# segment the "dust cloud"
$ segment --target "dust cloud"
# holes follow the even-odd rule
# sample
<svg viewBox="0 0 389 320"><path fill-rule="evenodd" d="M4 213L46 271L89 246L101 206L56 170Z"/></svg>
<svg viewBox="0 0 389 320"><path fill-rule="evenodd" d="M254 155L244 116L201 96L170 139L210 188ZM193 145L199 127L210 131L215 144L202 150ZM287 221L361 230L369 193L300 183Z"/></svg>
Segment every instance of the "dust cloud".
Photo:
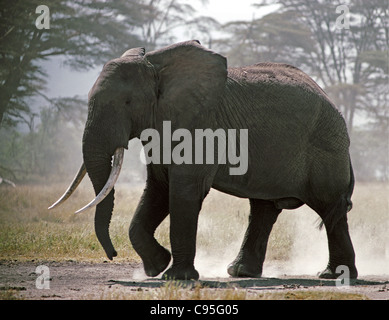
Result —
<svg viewBox="0 0 389 320"><path fill-rule="evenodd" d="M296 220L295 236L293 242L291 256L283 271L288 274L301 274L314 275L325 268L328 260L328 252L326 231L316 229L317 219L317 215L313 211L305 207L292 214L300 216ZM375 221L369 221L367 216L363 224L360 222L356 225L352 210L349 214L349 229L354 248L356 255L356 265L360 276L369 275L388 275L389 279L389 253L388 222L386 222L386 227L383 225L374 226ZM359 209L355 208L356 212Z"/></svg>
<svg viewBox="0 0 389 320"><path fill-rule="evenodd" d="M263 277L271 277L301 275L315 276L325 268L328 262L328 248L326 230L318 230L319 216L306 205L296 210L284 210L280 215L272 231L269 241L266 259L263 268ZM210 200L205 204L205 213L200 215L199 224L197 252L195 262L195 266L200 273L201 277L211 278L218 277L227 277L227 267L235 258L239 250L247 224L248 214L248 202L226 195L213 193ZM365 184L361 183L356 188L353 199L354 207L348 214L349 229L356 255L356 265L360 276L375 275L387 275L389 280L389 204L387 197L389 186L381 183ZM235 217L239 211L240 217Z"/></svg>
<svg viewBox="0 0 389 320"><path fill-rule="evenodd" d="M266 257L263 268L263 277L274 277L300 275L316 277L318 273L324 270L328 262L328 250L326 229L318 230L319 217L313 210L306 206L293 210L283 210L274 226L269 240ZM241 199L212 190L204 202L199 218L197 240L197 248L195 260L195 267L199 272L201 278L213 278L228 277L227 266L237 257L248 223L249 203L247 199ZM386 197L389 192L389 185L377 183L357 184L353 197L354 207L348 214L349 229L356 255L356 264L360 277L371 275L387 275L389 280L389 203ZM165 240L161 241L170 251L170 247L167 242L169 237L169 224L165 223L157 231L158 237ZM140 193L134 194L133 189L128 189L125 194L134 195L125 202L137 203ZM143 279L147 277L144 273L142 266L132 275L137 279Z"/></svg>

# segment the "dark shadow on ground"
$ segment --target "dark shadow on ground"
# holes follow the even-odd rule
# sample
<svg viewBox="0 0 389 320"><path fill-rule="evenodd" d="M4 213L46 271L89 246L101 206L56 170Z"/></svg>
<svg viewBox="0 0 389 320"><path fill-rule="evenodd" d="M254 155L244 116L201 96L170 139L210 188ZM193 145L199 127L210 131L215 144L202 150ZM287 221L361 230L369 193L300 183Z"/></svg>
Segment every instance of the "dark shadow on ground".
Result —
<svg viewBox="0 0 389 320"><path fill-rule="evenodd" d="M263 278L253 279L251 278L247 279L225 278L221 280L214 280L182 281L184 280L174 281L175 284L182 287L192 287L199 285L204 288L249 288L262 289L266 290L278 287L295 289L296 288L305 288L322 286L331 287L337 286L336 280L318 279L286 278ZM159 279L152 278L139 281L109 280L110 285L115 284L128 287L153 288L157 288L165 286L169 281ZM350 280L349 286L353 286L357 285L361 286L378 285L382 285L389 284L389 281L371 281L358 279L356 280ZM344 282L338 284L344 284Z"/></svg>

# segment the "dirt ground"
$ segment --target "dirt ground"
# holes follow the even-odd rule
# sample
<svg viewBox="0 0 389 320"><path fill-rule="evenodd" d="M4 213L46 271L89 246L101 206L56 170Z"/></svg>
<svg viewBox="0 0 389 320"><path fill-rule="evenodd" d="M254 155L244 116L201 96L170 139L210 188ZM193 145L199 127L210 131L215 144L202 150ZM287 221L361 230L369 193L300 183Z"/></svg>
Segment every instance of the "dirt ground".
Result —
<svg viewBox="0 0 389 320"><path fill-rule="evenodd" d="M3 299L14 298L19 298L31 300L42 299L57 299L61 300L82 299L129 299L133 298L140 299L145 296L139 296L139 292L150 292L163 286L167 283L157 278L148 278L141 272L141 265L125 263L95 263L68 261L64 262L10 261L0 261L0 288ZM357 280L349 286L337 287L334 280L323 280L310 276L285 276L277 278L246 279L236 278L226 278L200 279L200 285L210 288L242 288L251 292L259 292L263 293L299 290L322 291L328 292L342 290L342 292L362 294L369 299L376 300L389 300L389 281L388 276L364 276ZM40 281L47 274L49 281ZM36 268L41 265L47 266L40 270Z"/></svg>

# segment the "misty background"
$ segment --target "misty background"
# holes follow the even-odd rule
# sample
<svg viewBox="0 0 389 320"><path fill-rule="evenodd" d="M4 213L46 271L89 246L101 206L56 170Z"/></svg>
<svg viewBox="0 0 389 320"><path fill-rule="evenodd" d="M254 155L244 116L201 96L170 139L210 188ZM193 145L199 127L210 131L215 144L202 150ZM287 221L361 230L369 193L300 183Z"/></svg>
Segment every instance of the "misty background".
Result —
<svg viewBox="0 0 389 320"><path fill-rule="evenodd" d="M105 62L120 55L130 47L144 46L149 51L184 40L197 39L205 46L226 56L229 66L240 66L266 61L284 62L296 66L314 78L325 90L345 117L351 138L351 154L357 181L389 181L388 108L388 6L385 0L357 1L260 0L228 1L143 0L69 1L55 0L47 4L50 11L50 29L38 29L34 24L40 14L34 11L41 1L0 1L0 66L0 176L18 183L32 183L70 179L81 163L81 139L87 111L87 95ZM130 146L136 151L126 153L127 182L137 182L144 180L144 169L139 160L139 142L132 142ZM346 10L336 11L340 4L346 4Z"/></svg>
<svg viewBox="0 0 389 320"><path fill-rule="evenodd" d="M239 66L268 61L289 63L301 69L313 78L329 95L345 118L351 139L351 155L357 183L353 197L354 207L349 218L351 234L357 254L357 265L361 274L389 274L389 204L388 197L389 183L388 80L389 62L388 49L389 39L388 2L384 0L329 1L325 0L243 0L237 1L207 0L78 0L74 1L52 0L46 3L50 11L50 29L38 29L35 23L40 14L35 12L37 6L44 4L42 0L16 1L0 1L0 178L13 181L20 192L25 191L29 199L20 198L20 203L34 203L32 196L34 188L43 186L54 190L54 196L45 188L51 200L39 201L39 211L27 205L27 217L31 214L47 214L47 208L71 181L82 162L81 139L87 113L87 95L104 64L132 47L144 47L149 51L181 41L197 39L205 46L226 56L229 66ZM265 275L315 273L326 265L326 234L316 229L317 217L307 205L292 211L284 210L272 231L265 267ZM212 190L206 199L200 216L196 266L203 275L220 276L226 272L226 266L235 256L242 240L249 210L247 199L239 199ZM121 212L133 211L138 200L131 188L141 188L145 180L145 168L139 159L140 141L131 141L126 153L117 193L122 200L116 202L115 216L121 229L128 217L122 218ZM3 182L0 186L0 195L5 190ZM91 193L93 188L89 184L86 189ZM7 212L6 217L18 216ZM162 229L163 238L169 233ZM128 247L127 231L125 243Z"/></svg>

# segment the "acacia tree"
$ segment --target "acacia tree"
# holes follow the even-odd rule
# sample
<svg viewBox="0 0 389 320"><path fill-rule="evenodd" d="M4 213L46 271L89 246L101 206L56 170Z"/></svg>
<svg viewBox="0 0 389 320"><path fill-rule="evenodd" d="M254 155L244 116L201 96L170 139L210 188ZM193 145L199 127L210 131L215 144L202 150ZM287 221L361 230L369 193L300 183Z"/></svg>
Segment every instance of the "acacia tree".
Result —
<svg viewBox="0 0 389 320"><path fill-rule="evenodd" d="M201 28L211 24L208 18L195 16L195 10L187 1L179 0L135 0L131 1L119 0L79 0L75 1L63 0L51 0L48 6L50 11L50 29L37 29L35 22L39 15L35 13L36 8L42 3L38 0L25 1L21 0L10 1L0 0L0 62L2 67L0 71L0 125L3 120L8 124L13 125L18 121L28 122L23 117L31 111L27 100L33 96L42 95L45 87L45 72L41 65L42 60L55 56L66 56L65 64L74 69L80 69L87 70L103 63L112 58L119 56L130 47L139 46L147 46L149 50L154 49L157 43L162 44L174 40L173 32L182 27ZM207 0L197 0L206 4Z"/></svg>
<svg viewBox="0 0 389 320"><path fill-rule="evenodd" d="M296 22L308 28L310 32L310 37L315 43L315 50L305 52L309 69L324 86L327 91L341 110L346 120L350 132L352 132L356 111L367 113L382 124L387 122L387 113L384 102L387 98L385 92L388 79L388 45L389 37L388 20L389 10L385 1L379 0L330 1L320 0L316 1L302 0L280 0L276 2L281 5L279 12L292 12L296 18ZM266 0L260 2L260 5L273 3L273 1Z"/></svg>
<svg viewBox="0 0 389 320"><path fill-rule="evenodd" d="M205 34L209 44L211 41L210 29L220 28L218 22L214 19L210 17L198 16L195 8L191 3L196 2L205 5L209 0L199 0L195 1L181 0L141 0L138 7L139 11L137 22L140 32L140 37L151 50L156 48L157 45L165 45L170 44L175 41L178 33L196 33L196 31L201 31L203 38Z"/></svg>
<svg viewBox="0 0 389 320"><path fill-rule="evenodd" d="M265 61L283 62L301 65L306 65L310 53L314 51L314 42L311 38L310 30L302 24L297 21L295 12L288 11L284 12L273 12L261 18L248 21L233 21L226 24L222 27L229 37L217 40L217 44L220 50L228 54L230 65L247 65Z"/></svg>
<svg viewBox="0 0 389 320"><path fill-rule="evenodd" d="M116 1L76 1L56 0L50 1L49 7L50 13L50 29L37 29L35 22L39 15L35 11L41 1L34 0L28 1L8 1L0 0L0 63L2 67L0 71L0 123L4 121L11 126L22 119L24 114L31 112L27 98L40 94L45 87L45 72L41 66L41 61L54 56L66 56L65 64L77 69L88 69L122 53L126 47L139 44L139 37L133 33L135 25L131 26L131 16L126 15L126 28L122 27L123 23L119 18L117 5Z"/></svg>

